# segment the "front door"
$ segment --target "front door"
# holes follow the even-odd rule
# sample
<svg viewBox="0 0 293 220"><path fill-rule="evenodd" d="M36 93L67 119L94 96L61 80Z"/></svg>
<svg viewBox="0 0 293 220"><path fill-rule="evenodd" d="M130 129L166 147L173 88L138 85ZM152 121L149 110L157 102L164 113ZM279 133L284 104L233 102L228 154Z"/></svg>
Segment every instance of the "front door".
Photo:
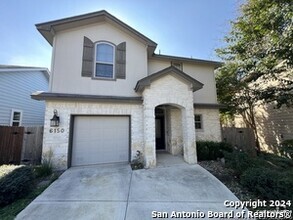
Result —
<svg viewBox="0 0 293 220"><path fill-rule="evenodd" d="M165 135L164 116L160 115L161 116L156 116L155 121L156 137L156 150L164 150L165 148Z"/></svg>

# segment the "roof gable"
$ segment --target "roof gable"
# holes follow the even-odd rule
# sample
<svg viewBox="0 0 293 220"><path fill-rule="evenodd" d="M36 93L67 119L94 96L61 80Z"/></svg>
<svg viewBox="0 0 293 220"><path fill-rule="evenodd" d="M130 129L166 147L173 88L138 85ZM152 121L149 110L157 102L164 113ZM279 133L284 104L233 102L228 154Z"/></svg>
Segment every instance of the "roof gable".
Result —
<svg viewBox="0 0 293 220"><path fill-rule="evenodd" d="M136 83L135 90L137 92L142 92L146 86L150 86L151 83L156 80L167 75L171 74L175 74L176 77L178 77L183 80L191 83L193 91L194 91L198 90L202 88L204 84L203 84L185 73L182 71L173 66L171 66L162 70L143 78Z"/></svg>
<svg viewBox="0 0 293 220"><path fill-rule="evenodd" d="M104 10L99 11L82 15L51 21L43 23L36 24L36 28L51 45L53 45L53 39L56 32L61 30L65 30L82 26L96 23L101 22L108 22L124 31L140 41L148 45L149 52L152 54L154 51L157 45L156 43L131 27Z"/></svg>

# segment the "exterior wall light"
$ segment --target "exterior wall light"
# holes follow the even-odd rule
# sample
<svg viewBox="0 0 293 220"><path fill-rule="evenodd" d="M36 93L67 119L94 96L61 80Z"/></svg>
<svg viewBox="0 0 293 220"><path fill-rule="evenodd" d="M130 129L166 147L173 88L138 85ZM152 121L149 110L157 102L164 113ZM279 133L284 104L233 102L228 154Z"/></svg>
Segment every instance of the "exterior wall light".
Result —
<svg viewBox="0 0 293 220"><path fill-rule="evenodd" d="M50 119L50 126L53 127L58 127L59 125L60 120L58 114L57 110L55 108L53 117L54 118Z"/></svg>

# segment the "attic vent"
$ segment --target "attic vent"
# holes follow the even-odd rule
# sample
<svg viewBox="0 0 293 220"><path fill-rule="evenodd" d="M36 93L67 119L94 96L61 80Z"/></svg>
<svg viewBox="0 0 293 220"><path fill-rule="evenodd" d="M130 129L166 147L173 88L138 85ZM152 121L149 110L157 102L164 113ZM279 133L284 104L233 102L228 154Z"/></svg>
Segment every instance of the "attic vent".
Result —
<svg viewBox="0 0 293 220"><path fill-rule="evenodd" d="M183 71L183 64L181 62L171 61L171 65L177 68L182 71Z"/></svg>

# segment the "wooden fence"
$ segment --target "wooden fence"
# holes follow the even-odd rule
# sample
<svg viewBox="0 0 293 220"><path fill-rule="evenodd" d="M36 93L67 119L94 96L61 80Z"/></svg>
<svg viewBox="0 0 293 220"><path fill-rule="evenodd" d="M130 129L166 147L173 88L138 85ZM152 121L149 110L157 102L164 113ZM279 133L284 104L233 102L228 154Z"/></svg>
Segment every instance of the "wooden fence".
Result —
<svg viewBox="0 0 293 220"><path fill-rule="evenodd" d="M226 127L222 127L222 135L223 141L229 143L236 148L244 151L251 154L255 154L255 148L256 144L255 143L255 139L253 131L251 128L244 128Z"/></svg>
<svg viewBox="0 0 293 220"><path fill-rule="evenodd" d="M22 163L37 164L41 163L42 145L43 131L43 127L18 127L0 126L0 164L18 164Z"/></svg>

